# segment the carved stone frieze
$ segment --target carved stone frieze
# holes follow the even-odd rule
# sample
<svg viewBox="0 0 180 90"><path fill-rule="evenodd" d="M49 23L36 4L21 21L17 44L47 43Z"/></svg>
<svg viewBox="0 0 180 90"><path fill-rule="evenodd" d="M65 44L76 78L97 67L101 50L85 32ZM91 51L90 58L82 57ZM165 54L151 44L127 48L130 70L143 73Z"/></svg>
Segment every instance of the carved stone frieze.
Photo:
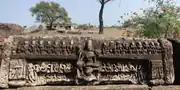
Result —
<svg viewBox="0 0 180 90"><path fill-rule="evenodd" d="M2 63L6 64L6 66L0 68L5 68L8 70L6 74L2 74L6 81L4 85L7 87L10 86L16 87L21 86L34 86L38 85L63 84L85 85L110 84L115 84L119 83L126 84L124 83L133 84L154 84L152 85L161 84L172 84L174 80L174 75L172 55L172 46L167 40L147 39L126 39L122 38L118 39L97 39L86 37L37 37L19 36L15 36L12 41L10 45L8 45L8 55L4 54L2 61L7 61ZM0 81L0 88L2 83L4 83Z"/></svg>
<svg viewBox="0 0 180 90"><path fill-rule="evenodd" d="M37 40L38 39L31 39L27 40L19 41L18 46L16 50L16 54L21 55L19 56L28 55L38 56L43 55L51 55L49 56L55 55L53 56L58 55L74 55L76 47L74 45L74 41L72 41L68 42L64 40L60 41L60 40L55 41L46 39L45 40L41 39Z"/></svg>
<svg viewBox="0 0 180 90"><path fill-rule="evenodd" d="M33 37L26 39L17 40L18 44L17 43L17 48L14 48L15 54L18 56L29 55L36 56L49 55L58 56L67 55L65 56L71 55L75 55L76 52L78 47L78 44L83 46L85 40L89 38L60 38L53 38L49 39L37 38L31 38ZM119 56L128 55L152 55L157 56L161 54L161 47L158 41L156 40L135 40L137 39L129 40L124 39L120 40L103 40L99 41L97 40L93 40L91 41L96 43L92 45L95 46L99 51L100 49L102 55L115 55Z"/></svg>
<svg viewBox="0 0 180 90"><path fill-rule="evenodd" d="M104 55L127 55L131 54L140 55L157 55L161 54L161 47L159 43L157 42L159 41L151 40L153 41L143 40L115 40L113 41L106 41L102 43L102 51Z"/></svg>

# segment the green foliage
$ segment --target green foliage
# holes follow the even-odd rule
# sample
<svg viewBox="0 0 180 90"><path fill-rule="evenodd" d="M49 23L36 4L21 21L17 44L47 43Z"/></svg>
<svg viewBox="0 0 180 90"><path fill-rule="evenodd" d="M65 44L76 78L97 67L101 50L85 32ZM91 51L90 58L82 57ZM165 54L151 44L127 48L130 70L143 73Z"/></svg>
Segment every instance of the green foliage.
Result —
<svg viewBox="0 0 180 90"><path fill-rule="evenodd" d="M77 28L80 29L87 30L93 28L95 28L95 26L90 24L91 23L87 24L83 24L77 25Z"/></svg>
<svg viewBox="0 0 180 90"><path fill-rule="evenodd" d="M130 21L126 21L127 22L123 25L128 27L130 26L134 26L134 28L138 29L137 34L141 35L139 36L144 36L150 38L156 38L163 37L165 38L173 36L173 33L179 34L180 32L180 16L179 11L180 13L180 7L176 6L171 2L169 1L170 2L163 0L155 0L156 6L157 7L152 7L145 10L147 12L144 12L143 16L137 16L133 17ZM139 26L141 27L136 27ZM128 24L126 23L128 22Z"/></svg>
<svg viewBox="0 0 180 90"><path fill-rule="evenodd" d="M61 6L57 3L53 2L45 2L43 1L39 3L34 6L35 7L30 8L31 13L32 11L32 16L36 16L36 20L39 22L45 23L45 24L49 25L52 30L53 25L59 23L70 23L70 17L69 19L68 14L65 9L66 8L60 7Z"/></svg>
<svg viewBox="0 0 180 90"><path fill-rule="evenodd" d="M113 28L120 29L122 28L122 26L116 25L115 25L111 25L113 26L109 26L103 27L107 29Z"/></svg>

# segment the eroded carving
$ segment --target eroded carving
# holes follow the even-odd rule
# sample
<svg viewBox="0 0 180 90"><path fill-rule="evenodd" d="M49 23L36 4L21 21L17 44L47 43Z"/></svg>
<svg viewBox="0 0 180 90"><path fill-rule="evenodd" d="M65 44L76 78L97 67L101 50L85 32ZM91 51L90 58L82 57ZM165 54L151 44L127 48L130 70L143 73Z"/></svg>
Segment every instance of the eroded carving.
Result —
<svg viewBox="0 0 180 90"><path fill-rule="evenodd" d="M102 51L104 55L112 55L114 54L119 55L117 54L125 55L129 54L144 55L157 55L161 53L161 48L160 44L156 41L144 41L146 40L140 41L134 40L130 41L126 40L119 40L117 41L113 41L107 42L107 41L102 43Z"/></svg>
<svg viewBox="0 0 180 90"><path fill-rule="evenodd" d="M13 59L15 60L11 60L10 63L9 75L9 79L14 80L20 80L25 78L25 74L24 70L25 72L24 64L24 60L20 59Z"/></svg>
<svg viewBox="0 0 180 90"><path fill-rule="evenodd" d="M75 37L71 38L67 37L60 38L60 37L24 37L14 38L13 46L10 46L11 54L5 58L9 60L9 73L7 76L11 86L39 85L60 84L68 84L66 83L75 84L94 84L92 85L99 84L108 83L115 84L113 83L150 84L156 84L160 81L162 81L161 84L169 84L173 83L174 72L173 69L172 53L169 53L172 51L172 47L168 42L155 40L119 39L98 40L91 38L83 37L79 38Z"/></svg>
<svg viewBox="0 0 180 90"><path fill-rule="evenodd" d="M27 80L28 78L27 82L30 83L34 83L34 85L37 80L37 71L36 73L35 68L32 63L29 63L27 67Z"/></svg>
<svg viewBox="0 0 180 90"><path fill-rule="evenodd" d="M144 67L145 66L143 66L140 64L134 64L134 65L129 62L127 63L122 63L124 62L118 63L107 63L103 62L100 68L101 69L99 69L102 74L100 74L104 76L100 78L100 80L109 81L128 81L135 84L139 84L137 83L142 84L146 82L147 81L145 81L147 77L147 72ZM107 78L108 77L110 78Z"/></svg>
<svg viewBox="0 0 180 90"><path fill-rule="evenodd" d="M65 40L56 39L54 40L38 38L32 39L34 38L29 38L31 39L24 40L20 40L18 44L18 46L16 52L17 54L21 56L26 55L36 56L45 55L49 55L53 56L52 55L56 56L61 55L74 55L76 47L74 44L74 41L72 40L69 42L68 42Z"/></svg>
<svg viewBox="0 0 180 90"><path fill-rule="evenodd" d="M85 44L85 46L83 50L80 49L79 51L79 55L77 63L77 79L78 81L75 82L78 84L82 82L79 82L79 80L81 80L84 82L85 81L97 81L99 77L98 73L99 61L98 63L96 56L97 58L97 53L96 53L94 49L93 51L93 45L91 40L88 40ZM94 73L95 71L95 75Z"/></svg>
<svg viewBox="0 0 180 90"><path fill-rule="evenodd" d="M55 81L54 82L68 81L72 81L69 79L73 78L73 76L70 78L65 75L68 74L72 72L73 66L72 67L71 63L55 62L40 62L38 63L28 63L27 66L27 78L26 78L28 85L39 85L51 82Z"/></svg>
<svg viewBox="0 0 180 90"><path fill-rule="evenodd" d="M137 72L139 67L141 66L135 65L136 66L132 65L129 61L129 64L123 64L119 63L113 64L107 63L103 63L100 69L101 72Z"/></svg>
<svg viewBox="0 0 180 90"><path fill-rule="evenodd" d="M159 42L161 46L162 50L162 65L163 63L162 67L163 65L163 70L164 74L163 75L165 76L163 76L165 84L168 84L173 83L174 79L174 71L173 66L172 53L173 55L172 48L172 44L167 41L168 40L159 39Z"/></svg>

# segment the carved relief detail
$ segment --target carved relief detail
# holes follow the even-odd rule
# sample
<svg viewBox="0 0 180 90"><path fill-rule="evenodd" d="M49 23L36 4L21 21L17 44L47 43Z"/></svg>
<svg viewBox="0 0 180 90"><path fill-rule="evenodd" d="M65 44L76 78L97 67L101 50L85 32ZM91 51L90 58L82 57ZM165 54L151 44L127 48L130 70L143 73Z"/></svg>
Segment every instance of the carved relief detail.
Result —
<svg viewBox="0 0 180 90"><path fill-rule="evenodd" d="M99 77L99 72L98 67L99 69L99 63L97 59L97 54L95 50L93 49L93 45L91 40L88 40L85 44L85 45L84 49L79 49L78 57L77 66L77 78L76 83L79 84L85 81L91 82L94 81L98 81ZM80 81L81 79L82 81L82 82Z"/></svg>
<svg viewBox="0 0 180 90"><path fill-rule="evenodd" d="M102 81L129 81L134 84L137 84L138 83L138 79L136 74L130 73L131 74L127 73L118 73L114 74L107 74L103 75L100 77Z"/></svg>
<svg viewBox="0 0 180 90"><path fill-rule="evenodd" d="M123 63L104 63L103 61L102 65L99 70L100 70L102 76L101 76L100 80L111 81L130 81L130 82L135 84L142 83L140 84L145 83L147 82L145 81L147 78L147 72L143 66L139 64L134 64L134 65L130 63L130 62L126 64L127 63L121 64Z"/></svg>
<svg viewBox="0 0 180 90"><path fill-rule="evenodd" d="M73 82L76 84L98 84L102 82L130 82L134 84L147 84L150 79L157 81L154 79L162 79L162 80L170 83L174 75L171 71L174 68L169 66L173 64L168 65L170 59L170 55L168 52L170 46L162 46L166 43L162 42L159 42L156 40L113 40L112 41L108 40L103 40L98 42L98 45L96 40L88 39L83 38L83 39L76 42L75 39L68 39L66 40L60 39L36 38L27 38L29 39L24 39L17 41L17 47L13 48L12 54L14 55L27 56L25 57L19 57L21 58L28 59L23 61L23 59L12 59L10 62L9 80L15 80L24 79L28 85L42 85L52 83L69 82ZM66 58L74 54L73 60L63 59L59 60L59 57L55 58L57 60L39 60L39 56L37 61L33 60L31 61L32 58L25 58L27 57L36 56L33 59L40 55L42 59L44 55L45 56L62 56ZM163 57L163 62L157 67L153 62L151 67L147 67L142 63L148 62L150 66L149 59L148 61L150 55L159 56L155 58L160 60L161 62ZM135 55L143 57L141 59L131 58ZM108 56L115 56L116 59L113 58ZM119 57L124 55L125 58ZM28 61L25 65L24 61ZM132 57L125 57L128 55ZM127 60L123 60L126 58ZM147 77L151 75L151 77ZM159 61L155 60L153 61Z"/></svg>
<svg viewBox="0 0 180 90"><path fill-rule="evenodd" d="M163 71L163 67L153 67L152 70L152 78L155 79L163 79L164 76L162 75L164 75Z"/></svg>
<svg viewBox="0 0 180 90"><path fill-rule="evenodd" d="M44 39L38 38L40 39L27 39L26 41L26 39L19 41L17 49L15 50L18 55L31 55L35 56L42 55L74 55L75 53L76 46L75 48L74 43L74 42L75 41L71 40L68 42L64 40L52 40Z"/></svg>
<svg viewBox="0 0 180 90"><path fill-rule="evenodd" d="M103 72L137 72L140 67L141 66L137 65L135 66L129 63L130 64L123 64L119 63L113 64L107 63L103 63L101 67L100 66L100 71Z"/></svg>
<svg viewBox="0 0 180 90"><path fill-rule="evenodd" d="M25 79L25 74L24 61L26 60L20 59L12 59L14 60L10 60L10 64L9 75L9 79L12 80L18 80Z"/></svg>
<svg viewBox="0 0 180 90"><path fill-rule="evenodd" d="M118 40L120 41L107 41L103 42L101 47L102 47L101 49L103 54L106 55L121 55L119 54L124 55L130 54L134 55L132 54L141 55L156 55L161 54L161 48L158 42L156 41L144 41L146 40L141 41L131 40L133 41L123 40L125 41L121 40L122 41Z"/></svg>
<svg viewBox="0 0 180 90"><path fill-rule="evenodd" d="M164 76L164 80L165 84L168 84L173 83L174 79L174 73L173 64L172 53L173 55L172 50L172 44L166 40L160 39L158 40L162 48L162 60L163 66L162 64L163 68Z"/></svg>
<svg viewBox="0 0 180 90"><path fill-rule="evenodd" d="M26 76L27 83L31 85L34 84L36 85L41 84L39 85L46 83L54 81L70 81L70 79L66 77L67 72L68 73L71 73L73 68L72 64L68 63L64 63L52 62L43 62L39 63L28 63L27 66L27 76L26 74L27 78Z"/></svg>

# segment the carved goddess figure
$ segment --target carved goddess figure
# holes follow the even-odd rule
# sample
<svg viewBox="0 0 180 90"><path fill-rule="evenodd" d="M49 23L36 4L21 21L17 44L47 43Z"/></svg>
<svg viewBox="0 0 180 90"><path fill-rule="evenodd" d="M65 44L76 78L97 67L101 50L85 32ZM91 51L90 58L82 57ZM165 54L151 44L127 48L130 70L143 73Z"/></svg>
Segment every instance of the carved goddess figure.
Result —
<svg viewBox="0 0 180 90"><path fill-rule="evenodd" d="M32 84L36 84L35 83L37 79L37 74L32 63L29 63L27 68L28 72L28 83Z"/></svg>
<svg viewBox="0 0 180 90"><path fill-rule="evenodd" d="M78 79L82 79L84 81L88 81L88 82L92 81L97 80L97 78L95 74L92 73L97 70L98 70L98 68L99 64L98 64L96 59L97 53L93 50L92 41L90 40L88 40L85 45L85 46L84 50L82 50L80 49L79 53L79 57L77 63L77 77Z"/></svg>

